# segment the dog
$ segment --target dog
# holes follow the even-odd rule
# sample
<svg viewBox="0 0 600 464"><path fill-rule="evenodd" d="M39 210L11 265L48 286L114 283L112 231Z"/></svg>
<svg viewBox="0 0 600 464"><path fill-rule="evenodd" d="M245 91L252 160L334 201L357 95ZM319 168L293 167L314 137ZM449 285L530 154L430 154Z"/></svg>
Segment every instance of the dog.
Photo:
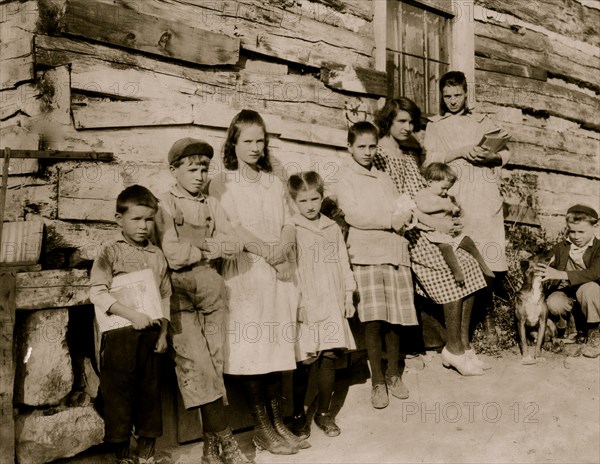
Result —
<svg viewBox="0 0 600 464"><path fill-rule="evenodd" d="M557 330L553 321L548 318L548 309L546 302L541 275L537 275L534 269L536 264L541 264L550 265L554 260L554 255L550 252L536 255L529 259L521 262L521 266L524 276L523 284L516 299L515 314L518 326L518 331L521 350L523 358L522 364L535 364L540 357L543 342L548 335L550 339L556 336ZM526 333L526 326L533 328L538 328L534 356L532 357L528 352Z"/></svg>

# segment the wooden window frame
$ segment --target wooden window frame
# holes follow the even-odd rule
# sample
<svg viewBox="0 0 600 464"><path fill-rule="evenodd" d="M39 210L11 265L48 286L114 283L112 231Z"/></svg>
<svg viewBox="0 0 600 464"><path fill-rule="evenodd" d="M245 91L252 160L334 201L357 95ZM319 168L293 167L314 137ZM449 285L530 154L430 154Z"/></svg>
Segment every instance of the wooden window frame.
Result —
<svg viewBox="0 0 600 464"><path fill-rule="evenodd" d="M474 15L474 0L411 0L407 2L431 11L439 12L443 15L453 14L454 16L451 22L450 70L462 71L466 76L469 87L469 99L474 102L475 78ZM386 72L388 24L388 16L391 2L397 2L401 0L373 0L374 16L373 23L375 39L375 66L378 71Z"/></svg>

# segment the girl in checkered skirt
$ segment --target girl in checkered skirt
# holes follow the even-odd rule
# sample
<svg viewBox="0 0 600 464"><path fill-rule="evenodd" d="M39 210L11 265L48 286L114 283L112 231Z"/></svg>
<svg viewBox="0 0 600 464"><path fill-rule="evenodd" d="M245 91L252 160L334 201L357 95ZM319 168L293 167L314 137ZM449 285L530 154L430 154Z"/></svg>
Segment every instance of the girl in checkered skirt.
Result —
<svg viewBox="0 0 600 464"><path fill-rule="evenodd" d="M399 370L399 325L418 325L413 299L413 288L407 242L399 233L412 218L411 211L396 212L396 202L399 196L390 177L372 166L372 162L377 146L377 129L370 122L360 122L351 127L348 134L348 149L352 158L346 159L339 172L338 178L330 186L350 227L347 242L359 297L357 309L359 318L365 325L365 339L372 377L371 403L374 408L384 408L389 404L388 391L398 398L408 398L409 391L402 382ZM382 338L385 338L388 360L385 376L382 369Z"/></svg>
<svg viewBox="0 0 600 464"><path fill-rule="evenodd" d="M464 250L458 249L456 254L464 275L464 282L457 283L450 268L445 262L440 250L415 228L408 231L405 235L409 242L412 269L417 278L417 292L443 307L446 329L447 342L442 352L442 362L447 367L454 367L461 375L482 375L485 366L476 356L470 345L469 336L469 327L475 291L487 286L483 274L476 260ZM381 138L373 163L377 168L389 174L395 184L397 191L402 194L407 194L414 199L415 194L427 186L419 170L421 147L413 135L413 131L419 130L421 113L417 105L408 98L388 100L376 116L376 120ZM452 218L437 218L419 213L417 209L415 213L420 222L439 231L451 234L461 229L461 224L453 222Z"/></svg>

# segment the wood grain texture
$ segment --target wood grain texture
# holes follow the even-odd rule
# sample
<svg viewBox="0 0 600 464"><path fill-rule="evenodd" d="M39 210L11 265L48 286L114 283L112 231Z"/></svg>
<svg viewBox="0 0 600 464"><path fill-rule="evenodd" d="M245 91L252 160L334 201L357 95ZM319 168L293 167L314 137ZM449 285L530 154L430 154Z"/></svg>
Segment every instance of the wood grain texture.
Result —
<svg viewBox="0 0 600 464"><path fill-rule="evenodd" d="M586 7L574 0L562 0L558 2L554 0L530 0L526 2L516 3L510 0L477 0L477 4L487 9L492 17L500 17L505 13L527 22L545 27L549 30L596 46L600 45L600 10Z"/></svg>
<svg viewBox="0 0 600 464"><path fill-rule="evenodd" d="M235 64L239 58L240 39L234 38L177 22L167 16L157 17L146 14L137 6L133 9L117 4L87 0L68 0L63 20L66 33L162 56L204 65Z"/></svg>
<svg viewBox="0 0 600 464"><path fill-rule="evenodd" d="M584 92L580 92L554 84L541 82L536 80L479 70L476 73L476 93L478 101L542 112L577 122L585 128L589 128L596 131L600 130L600 101Z"/></svg>
<svg viewBox="0 0 600 464"><path fill-rule="evenodd" d="M541 69L596 89L600 90L600 84L597 77L600 72L600 61L597 56L592 55L572 46L567 40L562 40L522 27L512 28L503 23L487 23L476 21L475 26L475 51L476 55L491 59L504 61Z"/></svg>
<svg viewBox="0 0 600 464"><path fill-rule="evenodd" d="M19 273L16 278L16 310L28 310L61 308L89 304L89 286L88 271L71 268L70 270L54 270Z"/></svg>
<svg viewBox="0 0 600 464"><path fill-rule="evenodd" d="M15 441L13 399L14 380L15 376L13 358L14 341L13 343L16 303L16 288L15 273L7 272L0 269L0 455L3 464L13 464L15 457Z"/></svg>

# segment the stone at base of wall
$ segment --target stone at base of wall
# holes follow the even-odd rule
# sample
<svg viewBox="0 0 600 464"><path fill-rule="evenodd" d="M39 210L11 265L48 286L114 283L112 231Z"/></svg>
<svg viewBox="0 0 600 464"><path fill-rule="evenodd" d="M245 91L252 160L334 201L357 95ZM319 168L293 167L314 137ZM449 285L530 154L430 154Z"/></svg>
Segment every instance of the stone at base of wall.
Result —
<svg viewBox="0 0 600 464"><path fill-rule="evenodd" d="M64 408L56 408L52 410L37 410L17 417L15 427L16 451L17 460L18 464L42 464L61 458L73 456L103 441L104 431L104 422L92 406L88 405L84 407Z"/></svg>

